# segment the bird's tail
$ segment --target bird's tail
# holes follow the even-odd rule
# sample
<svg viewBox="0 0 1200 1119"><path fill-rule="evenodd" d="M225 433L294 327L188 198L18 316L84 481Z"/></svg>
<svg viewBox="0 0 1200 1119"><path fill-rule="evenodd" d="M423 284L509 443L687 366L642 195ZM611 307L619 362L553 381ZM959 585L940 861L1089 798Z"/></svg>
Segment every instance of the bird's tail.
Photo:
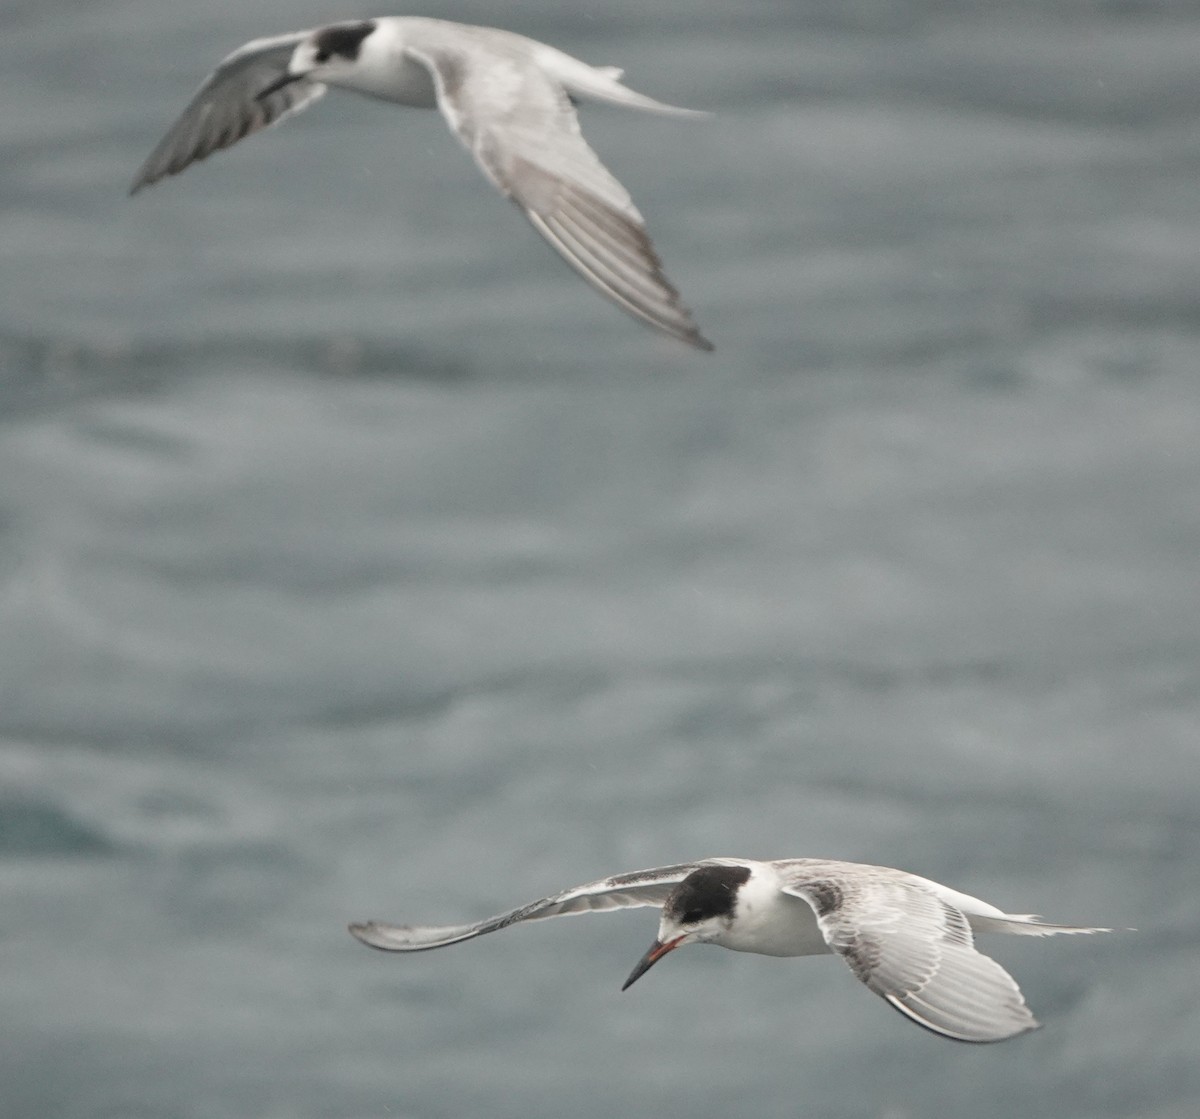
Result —
<svg viewBox="0 0 1200 1119"><path fill-rule="evenodd" d="M1112 932L1112 928L1090 927L1045 923L1037 914L1003 914L996 916L988 916L972 914L969 919L973 931L978 932L1038 936L1047 936L1061 934L1086 934Z"/></svg>
<svg viewBox="0 0 1200 1119"><path fill-rule="evenodd" d="M566 88L569 93L587 99L603 101L630 108L662 114L693 117L708 117L710 113L670 105L638 93L622 84L623 70L610 66L592 66L544 44L540 44L535 58L542 69Z"/></svg>

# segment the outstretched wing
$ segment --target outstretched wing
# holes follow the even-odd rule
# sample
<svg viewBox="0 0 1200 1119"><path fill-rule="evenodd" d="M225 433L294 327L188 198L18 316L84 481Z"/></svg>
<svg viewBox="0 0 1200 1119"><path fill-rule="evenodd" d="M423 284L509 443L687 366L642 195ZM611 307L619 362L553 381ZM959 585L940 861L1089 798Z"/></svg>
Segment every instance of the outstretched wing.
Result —
<svg viewBox="0 0 1200 1119"><path fill-rule="evenodd" d="M974 948L972 930L962 911L905 875L849 878L797 865L782 890L810 904L827 945L846 960L854 974L870 989L915 1022L943 1036L967 1042L996 1042L1038 1026L1014 980L1000 965Z"/></svg>
<svg viewBox="0 0 1200 1119"><path fill-rule="evenodd" d="M540 920L557 916L621 909L655 906L661 907L673 888L695 868L696 864L688 863L621 874L572 888L473 924L441 926L398 926L373 921L349 926L349 931L358 939L369 946L388 951L421 951L453 944L499 930L520 922Z"/></svg>
<svg viewBox="0 0 1200 1119"><path fill-rule="evenodd" d="M303 31L251 41L226 57L204 83L135 176L130 189L131 194L208 156L306 107L325 93L325 84L301 77L260 99L259 95L284 76L295 47L311 33Z"/></svg>
<svg viewBox="0 0 1200 1119"><path fill-rule="evenodd" d="M468 49L438 41L406 46L406 54L429 69L436 87L439 107L454 132L469 150L488 179L520 208L534 227L585 280L632 315L699 349L712 350L664 273L639 213L625 188L608 171L582 137L576 112L562 84L532 62L474 40Z"/></svg>

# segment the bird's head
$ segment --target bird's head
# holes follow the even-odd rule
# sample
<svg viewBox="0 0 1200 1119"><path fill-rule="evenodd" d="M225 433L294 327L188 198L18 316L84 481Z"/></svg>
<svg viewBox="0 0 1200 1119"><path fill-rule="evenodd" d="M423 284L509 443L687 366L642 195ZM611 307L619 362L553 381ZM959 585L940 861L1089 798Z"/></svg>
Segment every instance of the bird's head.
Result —
<svg viewBox="0 0 1200 1119"><path fill-rule="evenodd" d="M285 72L256 96L261 100L293 82L306 79L337 84L339 79L352 73L359 63L367 41L376 32L378 25L374 19L334 24L315 31L297 44Z"/></svg>
<svg viewBox="0 0 1200 1119"><path fill-rule="evenodd" d="M699 867L679 883L665 901L657 938L633 970L622 989L627 989L662 957L677 948L689 943L708 943L719 941L729 929L735 916L739 889L750 878L750 867L711 865Z"/></svg>

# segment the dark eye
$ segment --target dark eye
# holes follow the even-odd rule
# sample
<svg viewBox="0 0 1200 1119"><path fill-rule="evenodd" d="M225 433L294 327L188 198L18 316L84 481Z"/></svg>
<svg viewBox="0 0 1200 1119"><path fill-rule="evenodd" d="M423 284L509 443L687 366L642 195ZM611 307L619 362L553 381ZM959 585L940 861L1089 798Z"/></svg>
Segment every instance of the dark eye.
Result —
<svg viewBox="0 0 1200 1119"><path fill-rule="evenodd" d="M329 60L330 55L328 51L322 50L315 53L314 58L315 62L323 64Z"/></svg>
<svg viewBox="0 0 1200 1119"><path fill-rule="evenodd" d="M703 915L701 911L693 909L684 913L683 918L683 923L698 923L703 919Z"/></svg>

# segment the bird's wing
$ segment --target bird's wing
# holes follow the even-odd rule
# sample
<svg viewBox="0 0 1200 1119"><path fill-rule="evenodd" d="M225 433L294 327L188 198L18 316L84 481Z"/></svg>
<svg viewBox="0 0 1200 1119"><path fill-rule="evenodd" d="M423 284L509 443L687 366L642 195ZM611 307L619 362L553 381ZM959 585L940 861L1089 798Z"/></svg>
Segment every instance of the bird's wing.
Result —
<svg viewBox="0 0 1200 1119"><path fill-rule="evenodd" d="M629 195L583 139L574 106L561 83L528 58L474 41L465 46L436 41L406 46L406 54L429 69L434 81L440 109L454 132L473 155L486 177L518 206L541 235L590 284L635 317L699 349L712 350L664 274L641 217Z"/></svg>
<svg viewBox="0 0 1200 1119"><path fill-rule="evenodd" d="M696 864L688 863L621 874L572 888L473 924L442 926L397 926L374 921L349 925L349 932L369 946L388 951L419 951L445 946L496 931L520 922L540 920L556 916L651 906L661 907L673 888L694 869Z"/></svg>
<svg viewBox="0 0 1200 1119"><path fill-rule="evenodd" d="M784 871L783 892L805 900L813 909L827 946L843 957L854 973L867 987L917 1023L943 1036L969 1042L995 1042L1038 1027L1015 981L998 963L976 950L968 920L959 909L902 873L844 876L836 870L800 864Z"/></svg>
<svg viewBox="0 0 1200 1119"><path fill-rule="evenodd" d="M296 79L260 99L259 95L284 76L295 47L310 34L309 30L250 41L224 59L199 89L189 104L139 170L130 188L131 194L225 147L306 107L325 93L325 84L305 78Z"/></svg>

